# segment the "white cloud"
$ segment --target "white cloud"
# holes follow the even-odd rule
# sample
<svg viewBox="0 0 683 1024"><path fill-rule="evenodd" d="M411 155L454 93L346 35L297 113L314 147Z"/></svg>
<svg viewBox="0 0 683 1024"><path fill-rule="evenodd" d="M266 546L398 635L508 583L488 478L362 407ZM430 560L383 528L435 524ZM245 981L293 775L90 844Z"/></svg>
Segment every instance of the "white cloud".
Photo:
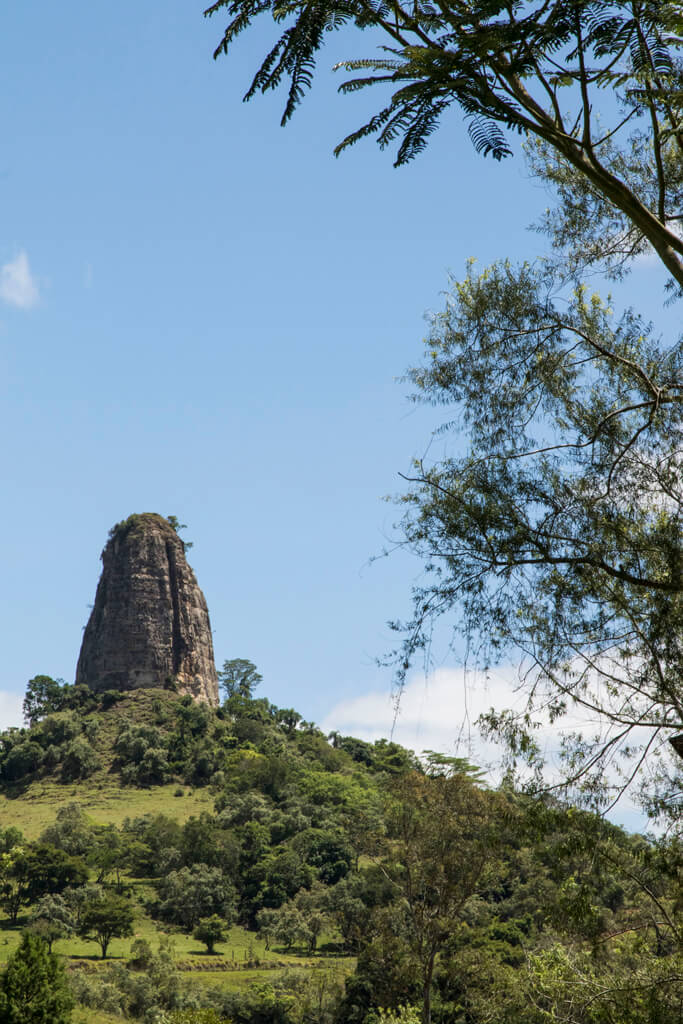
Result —
<svg viewBox="0 0 683 1024"><path fill-rule="evenodd" d="M429 676L417 675L409 680L401 696L398 712L395 718L392 697L387 691L375 692L339 702L329 713L321 724L324 731L336 730L370 741L393 735L395 741L418 752L429 749L469 757L481 764L495 759L495 749L481 739L474 724L477 718L491 707L508 707L521 703L520 696L514 692L517 671L512 666L507 670L499 670L486 676L472 671L452 669L439 669Z"/></svg>
<svg viewBox="0 0 683 1024"><path fill-rule="evenodd" d="M519 685L518 670L514 665L484 673L461 669L439 669L429 676L415 675L408 681L401 696L398 714L395 718L392 696L385 690L343 700L334 706L320 725L325 732L335 731L369 741L390 737L403 746L419 754L428 749L466 758L487 770L490 781L494 784L500 781L501 750L493 743L483 740L475 724L478 717L491 708L521 711L525 703L525 695ZM579 708L552 725L546 721L534 734L546 764L546 778L550 781L559 779L559 754L562 734L574 730L595 731L598 725L595 716ZM626 796L609 815L611 820L633 830L646 828L646 819Z"/></svg>
<svg viewBox="0 0 683 1024"><path fill-rule="evenodd" d="M15 258L0 267L0 298L7 304L23 309L28 309L36 305L39 299L38 287L30 269L28 258L26 252L21 250Z"/></svg>
<svg viewBox="0 0 683 1024"><path fill-rule="evenodd" d="M0 691L0 731L15 726L21 726L24 724L22 710L23 699L21 695L6 691Z"/></svg>

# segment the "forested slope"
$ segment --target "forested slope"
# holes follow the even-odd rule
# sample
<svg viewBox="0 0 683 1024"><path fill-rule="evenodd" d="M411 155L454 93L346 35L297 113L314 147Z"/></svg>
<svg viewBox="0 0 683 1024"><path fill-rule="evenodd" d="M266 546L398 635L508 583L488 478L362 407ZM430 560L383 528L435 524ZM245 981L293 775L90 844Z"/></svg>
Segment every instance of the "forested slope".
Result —
<svg viewBox="0 0 683 1024"><path fill-rule="evenodd" d="M167 690L100 695L38 677L29 684L26 709L31 726L0 736L3 822L0 837L0 904L5 915L0 942L8 955L17 948L22 930L40 935L67 965L67 976L84 1022L116 1019L361 1024L392 1020L437 1022L646 1021L681 1019L680 944L680 859L676 845L627 834L597 817L548 800L533 800L509 786L488 789L473 765L437 754L421 762L397 744L326 735L291 710L234 691L217 711Z"/></svg>

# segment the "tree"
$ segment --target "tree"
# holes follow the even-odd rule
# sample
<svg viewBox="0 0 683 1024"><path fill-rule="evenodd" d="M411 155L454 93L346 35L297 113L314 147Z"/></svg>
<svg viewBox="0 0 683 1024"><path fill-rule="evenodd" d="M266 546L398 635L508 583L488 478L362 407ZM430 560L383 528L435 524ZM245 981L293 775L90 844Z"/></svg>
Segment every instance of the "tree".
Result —
<svg viewBox="0 0 683 1024"><path fill-rule="evenodd" d="M161 919L180 925L189 931L203 918L218 914L225 918L233 912L235 897L234 889L218 868L211 868L204 864L195 864L191 868L187 867L171 872L158 883L160 900L158 912Z"/></svg>
<svg viewBox="0 0 683 1024"><path fill-rule="evenodd" d="M2 773L5 779L11 782L18 781L38 770L42 765L44 756L42 748L34 741L27 739L17 743L12 747L4 761L2 768Z"/></svg>
<svg viewBox="0 0 683 1024"><path fill-rule="evenodd" d="M375 134L382 148L400 138L396 166L409 161L424 148L445 110L454 103L462 108L475 149L499 160L511 152L503 127L538 139L555 151L559 158L587 181L599 205L615 220L628 223L628 249L632 252L651 244L678 286L683 286L683 241L674 229L681 187L680 66L676 59L683 35L680 5L664 0L538 0L526 4L457 0L435 7L425 0L375 5L363 0L315 0L283 7L278 0L217 0L204 12L209 16L225 11L231 19L213 56L225 54L260 14L289 23L256 72L245 99L277 87L288 76L290 90L281 123L286 123L312 84L317 56L330 34L351 24L368 31L381 49L380 56L344 61L336 67L361 75L343 83L340 91L350 93L374 85L394 87L390 101L364 125L341 142L336 153L364 137ZM628 135L637 148L639 133L631 131L639 114L649 119L652 174L633 177L631 165L612 160L614 142ZM608 87L616 93L624 109L616 108L613 125L604 124L595 116L596 94Z"/></svg>
<svg viewBox="0 0 683 1024"><path fill-rule="evenodd" d="M23 704L23 716L29 726L33 726L48 714L62 710L66 701L67 687L62 680L56 680L46 675L37 675L28 682Z"/></svg>
<svg viewBox="0 0 683 1024"><path fill-rule="evenodd" d="M101 897L94 899L86 905L82 912L77 934L86 939L97 942L100 946L102 959L106 957L108 948L112 938L123 938L133 934L134 909L129 900L122 896L104 893Z"/></svg>
<svg viewBox="0 0 683 1024"><path fill-rule="evenodd" d="M9 958L6 969L0 981L0 1024L70 1024L73 1002L61 961L49 952L43 940L35 935L25 934L16 952Z"/></svg>
<svg viewBox="0 0 683 1024"><path fill-rule="evenodd" d="M23 844L24 838L22 832L14 826L10 826L4 829L0 829L0 854L10 853L14 848Z"/></svg>
<svg viewBox="0 0 683 1024"><path fill-rule="evenodd" d="M70 886L82 886L87 879L87 868L80 858L72 857L53 847L43 844L32 846L14 845L9 852L0 854L0 904L9 916L11 923L15 924L22 906L49 894L58 894Z"/></svg>
<svg viewBox="0 0 683 1024"><path fill-rule="evenodd" d="M307 931L306 922L300 910L294 903L290 902L285 904L278 910L275 925L272 933L275 940L281 942L288 952L297 941L307 942Z"/></svg>
<svg viewBox="0 0 683 1024"><path fill-rule="evenodd" d="M77 738L68 745L64 754L62 765L62 778L66 781L73 781L87 778L100 768L101 762L90 744L83 738Z"/></svg>
<svg viewBox="0 0 683 1024"><path fill-rule="evenodd" d="M31 916L30 930L39 936L46 942L49 952L52 952L52 942L71 935L76 928L76 921L66 901L62 896L50 894L42 897L34 907Z"/></svg>
<svg viewBox="0 0 683 1024"><path fill-rule="evenodd" d="M503 832L503 802L498 796L478 788L467 775L428 777L415 772L398 779L392 788L394 800L388 812L386 854L381 868L390 881L399 900L398 909L404 911L404 926L408 945L420 974L422 994L422 1024L430 1024L433 974L437 956L461 919L466 903L479 889L493 865ZM389 920L390 930L397 927Z"/></svg>
<svg viewBox="0 0 683 1024"><path fill-rule="evenodd" d="M215 943L225 941L226 937L226 922L220 917L214 914L210 917L201 919L192 932L193 937L197 939L206 945L208 954L212 955L215 951Z"/></svg>
<svg viewBox="0 0 683 1024"><path fill-rule="evenodd" d="M466 278L453 286L445 312L433 319L426 364L411 372L419 400L453 407L468 436L469 451L461 457L415 463L404 505L404 542L426 561L426 580L415 592L415 610L401 654L404 671L416 650L427 642L434 618L457 607L473 646L479 642L484 664L519 650L526 656L528 704L521 716L490 714L486 723L517 752L534 752L532 724L541 710L554 721L579 707L600 723L597 735L566 740L567 780L579 781L604 805L611 796L602 770L608 755L624 755L623 776L611 779L619 788L640 772L645 756L683 724L683 646L683 571L681 463L677 440L683 421L683 352L679 343L664 348L636 314L628 310L618 318L597 295L589 296L583 286L557 298L558 281L553 269L499 263L477 275L471 265Z"/></svg>
<svg viewBox="0 0 683 1024"><path fill-rule="evenodd" d="M67 887L77 887L83 885L88 879L87 867L80 857L72 856L55 847L40 843L25 849L20 865L21 877L25 887L27 901L31 902L45 895L62 893Z"/></svg>
<svg viewBox="0 0 683 1024"><path fill-rule="evenodd" d="M247 659L237 658L224 661L222 671L218 673L220 687L225 693L227 699L237 696L251 701L254 691L262 681L262 677L253 663Z"/></svg>
<svg viewBox="0 0 683 1024"><path fill-rule="evenodd" d="M187 529L187 524L180 523L179 519L174 515L170 515L166 517L167 521L172 527L179 536L181 531ZM183 546L183 551L185 552L193 547L193 542L184 541L181 537L181 542Z"/></svg>
<svg viewBox="0 0 683 1024"><path fill-rule="evenodd" d="M264 941L266 951L269 951L271 947L271 939L275 933L278 921L279 911L271 908L262 908L256 915L257 935Z"/></svg>
<svg viewBox="0 0 683 1024"><path fill-rule="evenodd" d="M42 832L40 838L40 843L55 847L73 856L85 856L91 850L94 840L94 829L89 823L80 804L75 801L58 808L55 821Z"/></svg>
<svg viewBox="0 0 683 1024"><path fill-rule="evenodd" d="M23 846L15 845L6 853L0 854L0 905L7 914L12 925L16 924L17 918L22 905L27 900L24 873L25 854Z"/></svg>
<svg viewBox="0 0 683 1024"><path fill-rule="evenodd" d="M114 874L116 889L120 894L122 887L121 872L126 863L128 855L128 845L122 836L113 825L99 827L93 836L91 848L87 862L94 867L97 872L96 884L102 884L110 874Z"/></svg>

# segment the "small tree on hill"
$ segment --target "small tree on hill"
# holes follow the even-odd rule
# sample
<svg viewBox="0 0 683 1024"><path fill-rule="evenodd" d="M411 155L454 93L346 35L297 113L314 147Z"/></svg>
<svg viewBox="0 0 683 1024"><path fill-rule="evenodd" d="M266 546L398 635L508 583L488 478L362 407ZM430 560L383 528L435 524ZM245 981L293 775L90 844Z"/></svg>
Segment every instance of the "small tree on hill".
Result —
<svg viewBox="0 0 683 1024"><path fill-rule="evenodd" d="M23 712L24 718L28 725L32 726L48 714L62 710L64 706L67 690L63 680L56 680L46 675L37 675L28 682L23 704Z"/></svg>
<svg viewBox="0 0 683 1024"><path fill-rule="evenodd" d="M49 951L44 941L36 935L25 934L18 949L9 959L6 970L0 981L0 1024L70 1024L73 1002L61 961Z"/></svg>
<svg viewBox="0 0 683 1024"><path fill-rule="evenodd" d="M187 529L187 524L181 523L176 515L170 515L166 517L168 522L180 537L180 531ZM180 538L182 543L184 552L185 552L193 547L193 542L186 541Z"/></svg>
<svg viewBox="0 0 683 1024"><path fill-rule="evenodd" d="M49 951L51 954L53 942L72 934L75 927L75 919L71 910L62 896L49 894L41 898L35 906L31 915L30 931L40 937L46 942Z"/></svg>
<svg viewBox="0 0 683 1024"><path fill-rule="evenodd" d="M210 917L201 919L193 931L193 937L206 945L208 954L213 954L215 951L215 943L225 941L226 937L226 932L225 921L215 914Z"/></svg>
<svg viewBox="0 0 683 1024"><path fill-rule="evenodd" d="M102 960L106 957L108 947L112 938L123 938L133 934L134 910L129 900L122 896L106 894L87 905L82 914L77 934L86 939L100 944Z"/></svg>
<svg viewBox="0 0 683 1024"><path fill-rule="evenodd" d="M218 673L219 684L227 699L238 696L248 699L253 698L253 692L263 680L254 663L247 659L237 658L224 661L222 671Z"/></svg>

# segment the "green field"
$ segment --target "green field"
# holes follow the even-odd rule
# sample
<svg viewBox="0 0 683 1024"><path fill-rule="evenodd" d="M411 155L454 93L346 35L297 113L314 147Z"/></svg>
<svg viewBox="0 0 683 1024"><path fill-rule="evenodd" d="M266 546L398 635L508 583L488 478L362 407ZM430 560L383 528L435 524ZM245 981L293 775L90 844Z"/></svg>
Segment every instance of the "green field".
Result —
<svg viewBox="0 0 683 1024"><path fill-rule="evenodd" d="M171 939L178 968L188 984L238 990L260 982L275 981L286 971L306 972L323 969L352 970L353 960L308 956L276 950L266 951L265 943L254 934L236 925L230 929L227 941L216 944L216 954L209 957L201 943L181 931L159 927L140 906L133 937L124 939L112 938L106 962L101 961L98 944L75 937L54 942L54 952L65 957L70 965L86 964L89 970L100 970L106 963L127 961L134 940L144 937L155 947L163 936ZM97 780L67 785L50 779L36 780L16 794L0 794L0 828L18 827L29 841L37 839L45 828L54 822L59 808L73 802L79 804L93 824L121 825L126 818L164 814L182 823L213 808L213 796L209 790L171 784L150 789L123 787L112 777L103 773ZM21 917L14 928L5 919L0 924L0 967L19 945L25 919ZM100 1010L78 1007L74 1013L74 1024L120 1024L122 1018ZM147 880L126 879L140 903L149 888Z"/></svg>
<svg viewBox="0 0 683 1024"><path fill-rule="evenodd" d="M126 818L134 818L149 814L165 814L182 823L204 811L212 811L213 797L208 789L195 789L170 784L149 789L123 787L111 777L97 782L63 784L49 779L32 782L20 795L12 796L0 793L0 828L18 827L28 840L35 840L46 827L54 822L58 810L61 806L74 802L79 803L86 814L96 824L113 824L119 827ZM180 788L182 796L174 795Z"/></svg>
<svg viewBox="0 0 683 1024"><path fill-rule="evenodd" d="M319 954L313 957L277 949L266 951L264 942L243 928L235 926L230 929L227 941L216 945L216 954L208 956L205 948L189 935L159 928L147 915L141 914L136 921L134 937L126 939L113 939L105 962L100 959L98 945L78 938L62 940L54 943L54 952L65 957L70 968L99 972L110 963L128 960L132 943L139 938L145 938L155 947L160 937L168 936L172 941L176 963L186 984L190 986L212 986L230 991L244 990L253 984L266 982L275 983L285 975L331 972L337 975L350 973L355 963L354 959ZM74 1024L119 1024L123 1018L94 1009L78 1007L74 1014ZM16 948L21 938L21 923L12 929L4 922L0 926L0 962L4 962Z"/></svg>

